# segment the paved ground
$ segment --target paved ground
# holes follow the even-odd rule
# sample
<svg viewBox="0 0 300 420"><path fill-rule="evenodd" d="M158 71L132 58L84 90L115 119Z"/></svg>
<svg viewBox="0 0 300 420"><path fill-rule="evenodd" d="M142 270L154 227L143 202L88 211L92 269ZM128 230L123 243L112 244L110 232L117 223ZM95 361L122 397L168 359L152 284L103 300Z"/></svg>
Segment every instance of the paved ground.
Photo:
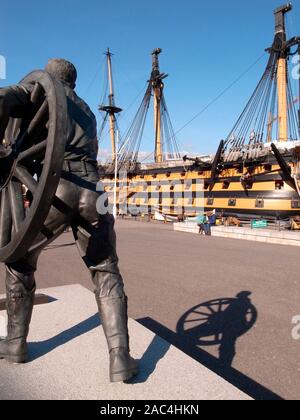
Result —
<svg viewBox="0 0 300 420"><path fill-rule="evenodd" d="M129 221L119 221L117 226L120 261L130 301L130 315L229 381L254 398L281 398L300 399L300 342L292 339L292 318L300 313L299 249L293 247L262 244L228 239L200 237L179 232L173 232L171 226ZM42 255L37 276L39 287L44 288L59 285L79 283L92 289L88 274L78 257L70 234L65 234ZM2 282L0 292L5 291Z"/></svg>
<svg viewBox="0 0 300 420"><path fill-rule="evenodd" d="M49 304L35 306L29 340L29 363L19 366L0 361L0 399L27 400L71 400L178 400L249 400L249 397L223 379L135 321L129 318L129 330L131 337L132 356L140 361L140 373L127 384L121 383L109 384L109 365L107 347L102 326L99 327L99 318L95 311L94 298L93 293L79 285L43 289L45 293L53 299Z"/></svg>

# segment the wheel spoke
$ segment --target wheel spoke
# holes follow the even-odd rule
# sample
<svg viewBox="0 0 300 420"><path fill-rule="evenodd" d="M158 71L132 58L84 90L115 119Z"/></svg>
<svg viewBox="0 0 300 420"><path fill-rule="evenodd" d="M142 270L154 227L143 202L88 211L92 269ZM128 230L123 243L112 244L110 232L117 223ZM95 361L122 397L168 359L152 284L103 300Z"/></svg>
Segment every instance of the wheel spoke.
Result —
<svg viewBox="0 0 300 420"><path fill-rule="evenodd" d="M17 166L15 170L15 174L14 174L17 179L28 188L31 193L34 194L36 190L38 184L37 182L28 171L25 167Z"/></svg>
<svg viewBox="0 0 300 420"><path fill-rule="evenodd" d="M207 317L210 316L210 313L206 312L198 311L199 310L194 310L193 312Z"/></svg>
<svg viewBox="0 0 300 420"><path fill-rule="evenodd" d="M207 318L198 318L200 319L196 319L184 321L187 323L191 323L203 321L207 322Z"/></svg>
<svg viewBox="0 0 300 420"><path fill-rule="evenodd" d="M18 119L10 119L5 135L5 139L7 146L11 146L15 144L16 140L20 134L21 121Z"/></svg>
<svg viewBox="0 0 300 420"><path fill-rule="evenodd" d="M10 242L11 238L12 223L12 219L9 199L8 194L8 190L6 187L1 193L1 199L0 220L0 248L4 247Z"/></svg>
<svg viewBox="0 0 300 420"><path fill-rule="evenodd" d="M20 183L19 182L11 181L8 186L9 198L11 209L13 225L16 233L20 230L21 225L25 218L25 211L24 207L22 191L22 187Z"/></svg>
<svg viewBox="0 0 300 420"><path fill-rule="evenodd" d="M17 149L19 150L24 142L26 142L26 140L30 138L30 143L32 144L37 141L40 135L45 127L46 124L48 119L48 104L47 100L44 100L44 101L40 108L30 123L27 129L17 141Z"/></svg>
<svg viewBox="0 0 300 420"><path fill-rule="evenodd" d="M46 148L47 144L47 140L45 140L40 143L31 147L25 151L19 154L18 159L19 161L30 158L32 159L33 158L37 155L40 155Z"/></svg>
<svg viewBox="0 0 300 420"><path fill-rule="evenodd" d="M212 306L208 306L209 311L214 314L216 313L216 311Z"/></svg>
<svg viewBox="0 0 300 420"><path fill-rule="evenodd" d="M44 128L46 123L47 123L48 117L48 104L47 100L44 100L44 101L37 113L31 122L28 128L28 136L30 136L31 140L36 139Z"/></svg>
<svg viewBox="0 0 300 420"><path fill-rule="evenodd" d="M44 90L40 83L36 82L34 87L31 93L31 99L30 97L31 103L34 105L36 105L41 101L42 97L43 93L44 95Z"/></svg>

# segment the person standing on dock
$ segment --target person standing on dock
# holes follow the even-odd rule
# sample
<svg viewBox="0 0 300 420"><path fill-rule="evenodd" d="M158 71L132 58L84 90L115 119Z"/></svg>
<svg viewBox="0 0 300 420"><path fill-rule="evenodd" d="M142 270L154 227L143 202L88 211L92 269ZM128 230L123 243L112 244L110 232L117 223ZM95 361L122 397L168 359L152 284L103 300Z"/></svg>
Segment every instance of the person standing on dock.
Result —
<svg viewBox="0 0 300 420"><path fill-rule="evenodd" d="M205 233L204 228L205 217L203 213L202 215L201 212L196 218L196 222L199 228L199 234L202 235Z"/></svg>
<svg viewBox="0 0 300 420"><path fill-rule="evenodd" d="M204 222L203 227L204 225L204 231L206 236L211 236L211 227L210 223L209 216L206 212L204 215Z"/></svg>

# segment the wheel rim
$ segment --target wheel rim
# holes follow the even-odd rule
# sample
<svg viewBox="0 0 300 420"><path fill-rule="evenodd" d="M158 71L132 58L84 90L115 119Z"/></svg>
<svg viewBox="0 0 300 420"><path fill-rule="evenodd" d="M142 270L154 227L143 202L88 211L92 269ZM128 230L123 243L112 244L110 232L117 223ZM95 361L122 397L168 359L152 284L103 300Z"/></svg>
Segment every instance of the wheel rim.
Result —
<svg viewBox="0 0 300 420"><path fill-rule="evenodd" d="M5 159L0 159L0 164L3 168L0 173L0 262L15 262L24 256L38 235L43 229L43 225L49 212L59 181L64 157L65 145L67 134L67 102L65 92L62 84L54 80L48 73L41 71L35 71L23 79L20 83L34 85L31 97L31 105L25 115L18 119L11 119L7 128L5 137L7 149L12 151ZM28 190L31 197L30 206L26 211L23 196L24 185Z"/></svg>

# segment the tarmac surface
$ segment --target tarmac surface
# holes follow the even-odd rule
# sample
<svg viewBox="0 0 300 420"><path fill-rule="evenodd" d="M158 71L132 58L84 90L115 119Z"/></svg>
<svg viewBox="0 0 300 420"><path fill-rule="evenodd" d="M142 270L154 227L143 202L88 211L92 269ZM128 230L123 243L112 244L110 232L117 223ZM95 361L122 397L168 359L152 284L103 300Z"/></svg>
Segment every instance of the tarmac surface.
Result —
<svg viewBox="0 0 300 420"><path fill-rule="evenodd" d="M120 264L129 298L129 315L157 334L255 399L300 399L300 340L292 339L293 317L300 315L300 304L299 249L294 247L265 244L214 237L202 237L174 231L171 225L119 220L117 226ZM88 273L78 255L71 233L63 235L41 255L37 276L38 289L78 283L92 290L93 286ZM0 293L4 293L4 281L0 285ZM4 276L3 266L0 266L0 276Z"/></svg>

